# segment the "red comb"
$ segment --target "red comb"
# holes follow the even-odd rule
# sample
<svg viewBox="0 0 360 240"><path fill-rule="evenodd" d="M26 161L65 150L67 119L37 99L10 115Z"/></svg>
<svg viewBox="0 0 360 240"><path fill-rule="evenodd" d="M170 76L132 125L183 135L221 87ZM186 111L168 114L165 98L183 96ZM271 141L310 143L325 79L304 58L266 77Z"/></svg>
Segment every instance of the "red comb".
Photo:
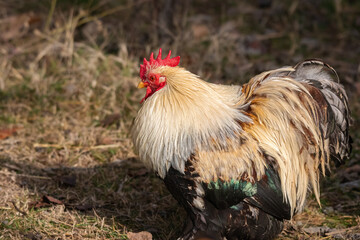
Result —
<svg viewBox="0 0 360 240"><path fill-rule="evenodd" d="M160 66L167 66L174 67L178 65L180 61L180 56L174 57L175 58L170 58L171 52L170 50L168 54L164 59L160 59L162 58L162 50L160 47L158 55L156 59L154 59L154 53L151 53L150 58L150 59L148 62L145 57L143 62L144 63L140 65L140 78L144 80L145 79L145 75L148 67L153 65Z"/></svg>

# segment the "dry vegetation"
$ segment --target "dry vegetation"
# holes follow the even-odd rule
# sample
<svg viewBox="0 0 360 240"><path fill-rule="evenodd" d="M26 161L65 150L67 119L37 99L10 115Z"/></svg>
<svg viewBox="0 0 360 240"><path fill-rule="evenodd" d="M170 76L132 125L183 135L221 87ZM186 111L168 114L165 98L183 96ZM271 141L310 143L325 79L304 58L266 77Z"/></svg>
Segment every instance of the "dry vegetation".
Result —
<svg viewBox="0 0 360 240"><path fill-rule="evenodd" d="M137 111L143 92L136 89L140 58L161 47L182 55L181 65L213 82L242 83L261 71L284 65L292 65L302 59L312 57L322 58L336 68L350 96L354 120L352 135L354 140L352 157L322 182L322 210L310 195L307 210L289 223L279 239L360 239L360 123L360 42L360 3L354 0L292 1L258 0L251 4L239 3L235 1L150 1L80 0L75 3L68 1L0 1L0 239L127 239L130 232L147 231L153 234L154 239L174 239L179 233L185 214L169 194L159 179L143 167L136 159L129 136L131 122Z"/></svg>

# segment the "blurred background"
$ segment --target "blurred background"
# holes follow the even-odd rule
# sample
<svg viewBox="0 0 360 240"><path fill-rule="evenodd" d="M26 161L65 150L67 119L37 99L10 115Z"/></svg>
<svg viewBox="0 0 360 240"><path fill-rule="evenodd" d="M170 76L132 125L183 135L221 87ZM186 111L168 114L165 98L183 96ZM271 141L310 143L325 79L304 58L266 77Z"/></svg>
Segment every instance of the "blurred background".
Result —
<svg viewBox="0 0 360 240"><path fill-rule="evenodd" d="M173 56L181 55L181 65L211 83L242 84L260 72L283 66L292 66L303 59L314 58L322 59L335 68L348 93L353 117L352 136L354 141L352 157L322 181L322 209L310 194L308 208L287 225L279 239L360 239L360 63L360 0L266 0L246 1L224 0L186 0L182 1L168 0L50 0L46 1L24 0L0 1L0 194L0 239L152 239L175 239L181 230L185 214L154 174L147 171L134 154L129 131L145 91L136 89L140 62L161 47L166 52L171 49Z"/></svg>

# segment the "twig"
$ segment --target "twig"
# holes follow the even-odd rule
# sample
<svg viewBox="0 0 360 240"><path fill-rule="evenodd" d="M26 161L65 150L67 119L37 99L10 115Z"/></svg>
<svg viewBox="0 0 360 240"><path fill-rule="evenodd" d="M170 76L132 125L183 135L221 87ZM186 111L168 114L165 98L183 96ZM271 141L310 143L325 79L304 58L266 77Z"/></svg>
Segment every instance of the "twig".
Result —
<svg viewBox="0 0 360 240"><path fill-rule="evenodd" d="M25 174L20 174L8 172L0 172L0 174L9 175L14 175L22 177L32 178L39 179L50 180L53 178L42 176L31 175Z"/></svg>
<svg viewBox="0 0 360 240"><path fill-rule="evenodd" d="M0 207L1 210L11 210L13 208L5 207Z"/></svg>
<svg viewBox="0 0 360 240"><path fill-rule="evenodd" d="M47 216L48 219L52 219L50 220L56 222L54 223L59 223L65 225L69 227L73 227L73 225L70 225L70 224L55 218L50 216Z"/></svg>
<svg viewBox="0 0 360 240"><path fill-rule="evenodd" d="M104 149L121 147L121 145L120 143L105 145L100 145L87 147L83 146L68 146L56 144L44 144L36 143L32 145L34 146L32 147L37 148L53 148L60 149L64 148L77 149L94 150L92 149Z"/></svg>
<svg viewBox="0 0 360 240"><path fill-rule="evenodd" d="M89 147L89 149L101 149L114 148L119 147L122 145L118 143L118 144L101 145L93 146L94 147Z"/></svg>
<svg viewBox="0 0 360 240"><path fill-rule="evenodd" d="M49 28L53 15L56 5L57 0L52 0L51 2L51 6L49 12L45 25L44 30L45 28L45 31L49 30Z"/></svg>
<svg viewBox="0 0 360 240"><path fill-rule="evenodd" d="M359 228L359 226L357 225L355 226L353 226L349 228L337 230L326 233L326 235L330 236L335 235L341 233L347 232L353 229Z"/></svg>
<svg viewBox="0 0 360 240"><path fill-rule="evenodd" d="M13 205L15 209L16 210L24 216L27 216L27 213L21 210L16 206L15 202L11 201L11 202Z"/></svg>

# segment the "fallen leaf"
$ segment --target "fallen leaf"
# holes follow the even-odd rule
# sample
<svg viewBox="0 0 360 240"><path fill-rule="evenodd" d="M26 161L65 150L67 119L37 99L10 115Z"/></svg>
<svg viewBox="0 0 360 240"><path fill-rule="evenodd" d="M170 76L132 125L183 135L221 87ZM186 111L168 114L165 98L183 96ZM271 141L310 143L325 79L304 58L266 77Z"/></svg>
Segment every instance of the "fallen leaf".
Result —
<svg viewBox="0 0 360 240"><path fill-rule="evenodd" d="M105 127L110 126L114 124L116 124L117 127L119 127L120 123L121 115L118 113L113 113L115 114L110 114L105 116L105 117L101 122L101 126Z"/></svg>
<svg viewBox="0 0 360 240"><path fill-rule="evenodd" d="M42 197L41 200L30 202L28 205L29 209L33 208L34 209L49 207L55 204L62 205L63 203L63 202L53 197L45 195L45 196Z"/></svg>
<svg viewBox="0 0 360 240"><path fill-rule="evenodd" d="M14 128L8 128L0 129L0 140L1 140L13 135L18 129L17 127L12 127Z"/></svg>
<svg viewBox="0 0 360 240"><path fill-rule="evenodd" d="M29 209L35 209L49 207L51 206L51 204L40 201L33 201L29 203L28 206Z"/></svg>
<svg viewBox="0 0 360 240"><path fill-rule="evenodd" d="M45 195L44 197L43 195L43 201L45 202L57 204L62 205L63 203L63 202L51 196L49 196Z"/></svg>
<svg viewBox="0 0 360 240"><path fill-rule="evenodd" d="M132 232L128 232L127 234L127 238L128 236L129 240L152 240L152 234L149 232L143 231L141 232L136 233Z"/></svg>

